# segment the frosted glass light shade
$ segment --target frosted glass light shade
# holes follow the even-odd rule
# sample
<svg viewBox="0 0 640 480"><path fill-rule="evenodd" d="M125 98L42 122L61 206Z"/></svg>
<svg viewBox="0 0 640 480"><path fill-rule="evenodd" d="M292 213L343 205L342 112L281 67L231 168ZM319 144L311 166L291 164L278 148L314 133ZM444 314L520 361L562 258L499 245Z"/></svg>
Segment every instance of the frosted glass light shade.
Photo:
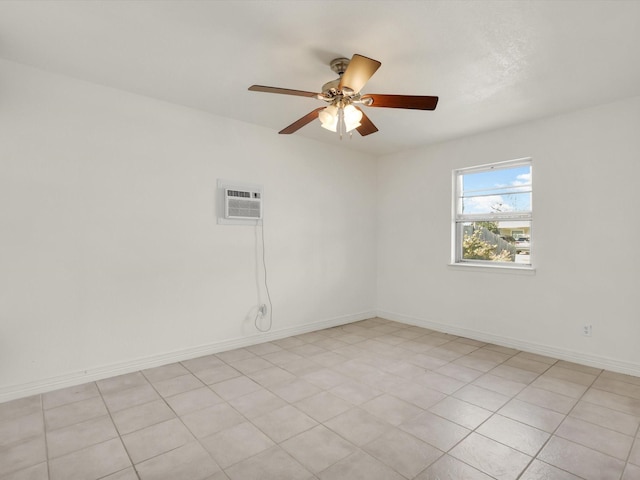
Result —
<svg viewBox="0 0 640 480"><path fill-rule="evenodd" d="M335 132L337 131L338 115L338 109L335 105L331 105L319 112L319 118L322 127L331 131Z"/></svg>
<svg viewBox="0 0 640 480"><path fill-rule="evenodd" d="M345 131L348 132L356 128L361 125L360 121L361 121L363 115L361 111L352 105L347 105L344 109L344 117Z"/></svg>

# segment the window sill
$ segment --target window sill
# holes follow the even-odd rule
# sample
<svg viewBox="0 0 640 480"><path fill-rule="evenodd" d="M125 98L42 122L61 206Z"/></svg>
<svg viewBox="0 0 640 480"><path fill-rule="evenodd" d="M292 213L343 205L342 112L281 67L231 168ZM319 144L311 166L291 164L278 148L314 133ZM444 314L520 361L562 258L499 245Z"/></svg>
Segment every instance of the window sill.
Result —
<svg viewBox="0 0 640 480"><path fill-rule="evenodd" d="M495 265L488 265L473 263L450 263L448 266L454 270L463 270L478 271L493 273L503 273L521 275L535 275L536 271L534 267L530 266L517 266Z"/></svg>

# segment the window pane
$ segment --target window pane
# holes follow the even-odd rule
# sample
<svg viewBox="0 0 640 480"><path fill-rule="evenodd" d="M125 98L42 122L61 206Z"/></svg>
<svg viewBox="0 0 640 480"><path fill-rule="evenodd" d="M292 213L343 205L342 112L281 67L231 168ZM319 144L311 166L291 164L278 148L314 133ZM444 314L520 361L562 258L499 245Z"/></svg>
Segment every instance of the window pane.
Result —
<svg viewBox="0 0 640 480"><path fill-rule="evenodd" d="M524 264L530 265L530 243L531 221L524 221L514 220L512 221L478 222L466 222L461 225L462 233L462 260L475 260Z"/></svg>
<svg viewBox="0 0 640 480"><path fill-rule="evenodd" d="M462 186L461 199L462 214L474 214L506 212L526 212L531 211L531 167L527 165L510 168L499 168L481 172L461 175Z"/></svg>
<svg viewBox="0 0 640 480"><path fill-rule="evenodd" d="M494 194L478 196L464 196L462 199L462 214L489 214L505 212L527 212L531 211L531 192L518 192L520 193Z"/></svg>

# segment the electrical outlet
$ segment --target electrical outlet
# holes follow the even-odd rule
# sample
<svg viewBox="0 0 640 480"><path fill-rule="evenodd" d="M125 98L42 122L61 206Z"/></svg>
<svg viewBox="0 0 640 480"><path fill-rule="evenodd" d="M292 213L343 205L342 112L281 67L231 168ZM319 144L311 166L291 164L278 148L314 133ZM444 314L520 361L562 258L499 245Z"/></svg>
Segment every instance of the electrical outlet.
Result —
<svg viewBox="0 0 640 480"><path fill-rule="evenodd" d="M590 324L588 324L583 326L583 336L591 337L592 335L592 325Z"/></svg>

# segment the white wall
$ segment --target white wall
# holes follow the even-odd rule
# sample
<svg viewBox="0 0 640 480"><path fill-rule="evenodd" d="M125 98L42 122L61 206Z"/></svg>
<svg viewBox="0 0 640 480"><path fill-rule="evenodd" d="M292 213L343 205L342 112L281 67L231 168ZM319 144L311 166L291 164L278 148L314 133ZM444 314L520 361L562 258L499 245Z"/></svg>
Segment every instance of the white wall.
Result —
<svg viewBox="0 0 640 480"><path fill-rule="evenodd" d="M441 329L507 345L640 375L640 318L638 303L640 264L640 236L638 180L640 175L640 98L632 99L383 158L378 161L378 307L380 316ZM535 276L488 272L449 266L451 247L451 182L452 169L533 156ZM581 335L582 324L593 324L592 338Z"/></svg>
<svg viewBox="0 0 640 480"><path fill-rule="evenodd" d="M274 306L273 336L371 317L375 303L375 158L292 136L279 136L273 131L111 89L77 81L2 61L0 71L0 399L7 399L173 359L260 340L248 316L258 302L256 288L256 227L217 225L214 211L217 178L263 184L265 200L265 230L269 284Z"/></svg>
<svg viewBox="0 0 640 480"><path fill-rule="evenodd" d="M374 309L382 316L640 375L640 324L637 305L639 257L635 243L639 237L637 179L640 173L640 98L377 159L292 136L279 136L270 130L0 61L0 401L145 366L374 315ZM449 268L451 169L532 155L534 164L535 276ZM256 230L252 227L216 226L214 211L215 184L218 177L265 185L267 262L275 316L272 337L258 335L248 318L256 303ZM593 324L593 338L582 337L579 331L584 323Z"/></svg>

